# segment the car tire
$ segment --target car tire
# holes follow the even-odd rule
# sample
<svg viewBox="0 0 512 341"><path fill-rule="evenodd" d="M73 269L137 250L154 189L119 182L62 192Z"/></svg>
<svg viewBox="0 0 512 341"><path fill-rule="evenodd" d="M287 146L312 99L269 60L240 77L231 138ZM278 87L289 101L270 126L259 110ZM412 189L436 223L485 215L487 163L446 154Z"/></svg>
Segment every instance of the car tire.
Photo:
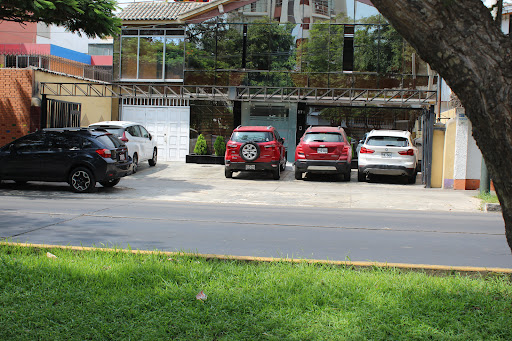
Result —
<svg viewBox="0 0 512 341"><path fill-rule="evenodd" d="M410 184L415 184L416 182L417 174L418 173L414 172L415 173L407 178L407 183Z"/></svg>
<svg viewBox="0 0 512 341"><path fill-rule="evenodd" d="M351 181L351 171L350 169L345 173L344 177L344 181L349 182Z"/></svg>
<svg viewBox="0 0 512 341"><path fill-rule="evenodd" d="M154 148L153 153L152 159L149 159L148 162L149 166L152 167L156 165L157 161L157 148Z"/></svg>
<svg viewBox="0 0 512 341"><path fill-rule="evenodd" d="M93 173L88 169L84 167L78 167L73 170L70 175L69 179L69 183L73 191L79 193L83 193L90 192L94 191L95 187L95 179Z"/></svg>
<svg viewBox="0 0 512 341"><path fill-rule="evenodd" d="M275 180L279 180L280 178L280 166L276 167L272 172L274 181Z"/></svg>
<svg viewBox="0 0 512 341"><path fill-rule="evenodd" d="M282 165L280 165L281 169L281 173L282 172L286 170L286 160Z"/></svg>
<svg viewBox="0 0 512 341"><path fill-rule="evenodd" d="M138 169L138 157L137 153L134 153L132 160L132 173L136 173Z"/></svg>
<svg viewBox="0 0 512 341"><path fill-rule="evenodd" d="M302 180L302 172L298 171L299 170L295 170L295 179L298 180Z"/></svg>
<svg viewBox="0 0 512 341"><path fill-rule="evenodd" d="M358 182L365 182L367 177L365 173L364 172L358 171Z"/></svg>
<svg viewBox="0 0 512 341"><path fill-rule="evenodd" d="M260 154L260 149L257 143L253 142L245 142L240 148L240 156L241 156L243 160L251 162L257 160Z"/></svg>
<svg viewBox="0 0 512 341"><path fill-rule="evenodd" d="M120 182L120 178L116 178L118 179L114 179L106 181L100 181L99 183L104 187L110 188L115 186Z"/></svg>
<svg viewBox="0 0 512 341"><path fill-rule="evenodd" d="M228 178L232 178L233 174L233 172L226 167L225 168L225 177Z"/></svg>

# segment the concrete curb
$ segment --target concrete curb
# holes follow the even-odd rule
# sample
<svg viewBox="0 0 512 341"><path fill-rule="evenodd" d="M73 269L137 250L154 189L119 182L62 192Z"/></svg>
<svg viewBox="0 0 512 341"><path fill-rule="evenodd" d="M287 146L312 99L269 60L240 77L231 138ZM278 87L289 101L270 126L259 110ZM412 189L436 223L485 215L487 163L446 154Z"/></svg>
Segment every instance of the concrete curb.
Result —
<svg viewBox="0 0 512 341"><path fill-rule="evenodd" d="M0 242L0 245L10 246L29 247L45 249L56 249L82 251L122 252L136 254L159 254L169 256L183 255L203 258L207 260L211 259L220 260L233 260L249 262L282 262L297 263L320 264L350 267L361 268L371 268L375 267L384 268L394 268L413 271L424 271L435 274L437 273L442 274L460 273L465 274L486 274L491 273L512 274L512 268L490 268L480 267L458 266L431 265L421 264L393 263L371 262L345 261L314 260L308 259L273 258L267 257L234 256L226 255L206 254L179 252L172 252L156 251L119 249L73 246L68 246L45 244L16 243L12 242Z"/></svg>
<svg viewBox="0 0 512 341"><path fill-rule="evenodd" d="M502 210L500 204L492 203L486 203L485 206L485 212L501 212Z"/></svg>

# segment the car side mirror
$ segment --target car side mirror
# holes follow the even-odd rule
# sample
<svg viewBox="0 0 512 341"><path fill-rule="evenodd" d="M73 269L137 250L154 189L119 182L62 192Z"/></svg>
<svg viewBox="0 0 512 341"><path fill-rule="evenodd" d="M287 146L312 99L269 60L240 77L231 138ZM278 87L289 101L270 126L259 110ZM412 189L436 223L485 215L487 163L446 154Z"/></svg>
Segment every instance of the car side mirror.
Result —
<svg viewBox="0 0 512 341"><path fill-rule="evenodd" d="M15 154L17 152L16 148L14 144L11 144L8 149L11 154Z"/></svg>
<svg viewBox="0 0 512 341"><path fill-rule="evenodd" d="M285 138L280 138L279 142L280 140L280 143L284 144L283 143L285 142Z"/></svg>
<svg viewBox="0 0 512 341"><path fill-rule="evenodd" d="M363 144L364 141L363 140L359 140L359 143Z"/></svg>

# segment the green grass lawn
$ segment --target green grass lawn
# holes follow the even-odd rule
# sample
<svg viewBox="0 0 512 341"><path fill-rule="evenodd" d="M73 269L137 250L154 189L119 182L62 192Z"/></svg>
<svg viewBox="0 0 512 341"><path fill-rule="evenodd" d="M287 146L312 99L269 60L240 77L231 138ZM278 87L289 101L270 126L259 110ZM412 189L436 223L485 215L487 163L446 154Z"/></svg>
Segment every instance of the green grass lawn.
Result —
<svg viewBox="0 0 512 341"><path fill-rule="evenodd" d="M499 203L499 201L496 194L494 193L479 193L476 197L482 200L482 203Z"/></svg>
<svg viewBox="0 0 512 341"><path fill-rule="evenodd" d="M265 263L211 260L186 255L132 254L123 252L83 251L31 248L0 244L0 340L385 340L512 340L512 287L509 275L470 277L458 275L432 276L425 273L377 268L360 269L318 264L279 262ZM201 289L209 297L204 301L195 298ZM58 257L48 259L47 250Z"/></svg>

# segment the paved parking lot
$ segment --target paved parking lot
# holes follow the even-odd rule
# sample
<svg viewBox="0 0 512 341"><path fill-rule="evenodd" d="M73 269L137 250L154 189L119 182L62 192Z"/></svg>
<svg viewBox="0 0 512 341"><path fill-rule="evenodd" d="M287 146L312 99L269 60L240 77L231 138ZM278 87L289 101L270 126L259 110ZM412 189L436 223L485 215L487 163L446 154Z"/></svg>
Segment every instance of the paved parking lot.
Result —
<svg viewBox="0 0 512 341"><path fill-rule="evenodd" d="M79 197L88 198L93 197L121 199L159 200L222 203L234 205L241 203L246 204L275 205L365 209L394 209L475 212L480 211L480 200L475 198L477 191L461 191L424 188L419 179L415 185L409 185L387 178L368 183L357 183L357 172L353 169L351 182L338 182L335 178L316 176L300 181L294 179L293 167L289 162L279 181L273 180L271 174L257 173L234 173L233 179L225 179L222 165L187 164L182 162L159 162L156 167L150 167L146 164L142 165L138 173L124 178L115 188L104 188L98 184L98 191L93 194L73 194L66 183L29 183L22 188L11 182L5 182L0 193L0 198L12 196L49 197L54 196L75 198Z"/></svg>

